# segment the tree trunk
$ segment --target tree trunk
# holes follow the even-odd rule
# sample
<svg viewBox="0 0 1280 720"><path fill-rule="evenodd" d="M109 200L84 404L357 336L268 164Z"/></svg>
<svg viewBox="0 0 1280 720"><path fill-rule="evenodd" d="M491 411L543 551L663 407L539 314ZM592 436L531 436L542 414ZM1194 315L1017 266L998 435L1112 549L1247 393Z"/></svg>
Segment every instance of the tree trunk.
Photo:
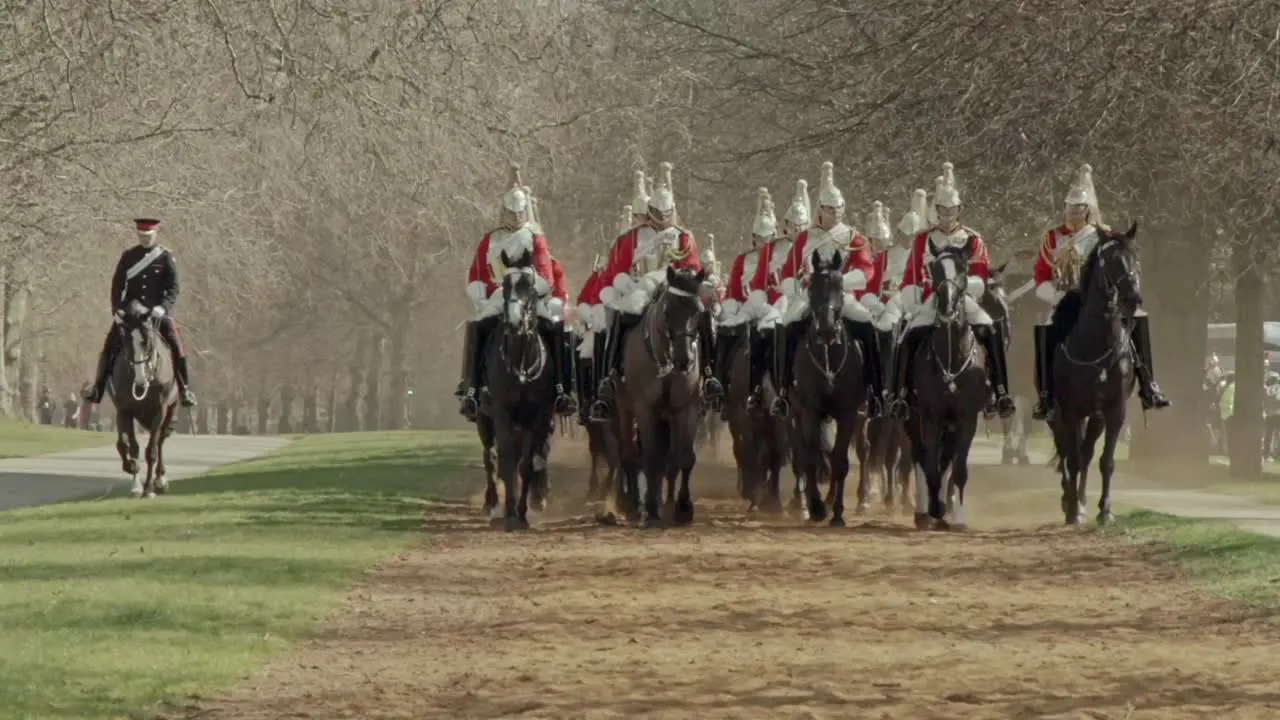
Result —
<svg viewBox="0 0 1280 720"><path fill-rule="evenodd" d="M1235 288L1236 310L1236 329L1234 413L1228 424L1227 436L1230 459L1230 476L1238 478L1256 479L1262 476L1262 454L1261 450L1264 386L1263 302L1265 295L1265 280L1262 253L1255 252L1251 243L1242 241L1233 248L1232 264L1237 280Z"/></svg>
<svg viewBox="0 0 1280 720"><path fill-rule="evenodd" d="M219 435L226 435L230 434L231 418L231 410L228 401L219 401L216 406L216 433Z"/></svg>
<svg viewBox="0 0 1280 720"><path fill-rule="evenodd" d="M407 339L402 329L410 326L410 321L405 311L399 311L393 319L393 326L399 329L389 340L388 357L390 372L387 403L387 415L385 430L404 430L409 428L408 403L407 404L409 386L407 366Z"/></svg>
<svg viewBox="0 0 1280 720"><path fill-rule="evenodd" d="M31 422L36 422L38 418L38 400L41 388L40 373L40 356L37 343L29 341L21 358L19 377L19 405L21 417Z"/></svg>
<svg viewBox="0 0 1280 720"><path fill-rule="evenodd" d="M257 405L257 435L265 435L269 434L269 427L270 399L265 388L260 393Z"/></svg>
<svg viewBox="0 0 1280 720"><path fill-rule="evenodd" d="M318 411L320 396L320 386L313 383L303 398L302 421L302 433L317 433L321 431ZM329 408L331 418L333 408Z"/></svg>
<svg viewBox="0 0 1280 720"><path fill-rule="evenodd" d="M280 417L278 423L277 432L281 434L292 434L294 431L293 414L294 405L296 400L296 392L292 383L286 382L281 388L281 402Z"/></svg>
<svg viewBox="0 0 1280 720"><path fill-rule="evenodd" d="M386 339L380 332L374 338L371 344L370 362L366 365L364 378L365 388L364 411L364 429L370 431L383 430L382 395L382 373L386 352Z"/></svg>

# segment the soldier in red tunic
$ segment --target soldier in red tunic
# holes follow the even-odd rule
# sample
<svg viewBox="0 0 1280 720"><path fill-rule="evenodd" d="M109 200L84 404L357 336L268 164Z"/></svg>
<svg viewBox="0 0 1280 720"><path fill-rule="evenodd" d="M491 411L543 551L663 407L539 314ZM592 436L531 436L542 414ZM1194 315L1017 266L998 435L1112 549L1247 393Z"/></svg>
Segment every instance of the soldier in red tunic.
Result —
<svg viewBox="0 0 1280 720"><path fill-rule="evenodd" d="M915 348L934 324L936 315L927 267L934 257L932 248L961 247L971 243L964 305L967 323L986 351L989 381L994 391L996 411L1003 417L1010 417L1015 411L1013 400L1009 397L1004 345L999 329L977 301L985 292L989 274L988 254L981 236L974 230L960 224L961 198L956 186L952 163L944 163L944 172L937 187L934 200L936 220L930 229L915 236L901 283L900 300L904 310L913 314L897 351L897 366L892 377L890 409L894 416L905 420L908 414L907 397L913 377L911 361Z"/></svg>
<svg viewBox="0 0 1280 720"><path fill-rule="evenodd" d="M717 338L715 372L727 395L732 366L732 355L743 334L751 342L749 363L752 394L748 399L749 407L757 407L759 402L758 384L762 381L764 368L768 366L763 344L757 340L761 333L752 331L754 325L773 310L767 302L766 285L768 273L758 272L765 252L777 238L777 224L769 191L764 187L758 189L756 209L751 231L751 249L735 257L725 287ZM755 397L755 404L751 405L751 397Z"/></svg>
<svg viewBox="0 0 1280 720"><path fill-rule="evenodd" d="M1054 309L1067 291L1078 289L1083 263L1096 246L1100 230L1109 230L1102 223L1090 165L1086 164L1079 168L1074 182L1065 199L1064 223L1045 232L1033 270L1036 296L1049 305L1050 310L1035 329L1035 378L1039 398L1032 414L1035 419L1047 420L1051 413L1052 399L1053 361L1057 346L1063 338L1050 338L1050 318ZM1154 378L1147 311L1139 309L1133 320L1132 338L1137 357L1135 365L1139 388L1139 396L1144 409L1159 409L1170 406L1170 402L1159 389Z"/></svg>
<svg viewBox="0 0 1280 720"><path fill-rule="evenodd" d="M780 288L788 298L781 341L775 344L774 369L778 393L770 412L779 418L789 416L788 392L794 382L792 357L804 331L809 310L805 288L812 270L812 255L816 252L825 257L837 252L843 256L844 287L847 292L841 311L850 335L860 344L864 361L864 381L867 387L867 417L878 417L881 412L883 376L877 337L870 312L859 300L869 283L874 281L875 267L867 239L843 222L846 201L834 182L834 164L826 161L822 166L816 225L798 234L782 267Z"/></svg>
<svg viewBox="0 0 1280 720"><path fill-rule="evenodd" d="M701 270L698 250L691 233L677 225L676 206L672 185L672 164L663 162L657 187L645 200L646 214L644 223L630 229L614 241L602 278L609 284L600 291L601 302L613 312L600 370L605 373L589 415L593 421L604 422L609 418L614 406L617 383L622 374L623 338L635 326L669 267ZM709 315L701 325L699 345L705 362L703 396L709 404L716 404L724 393L709 368L714 353L714 341ZM644 174L637 171L637 193L644 193Z"/></svg>
<svg viewBox="0 0 1280 720"><path fill-rule="evenodd" d="M541 229L532 216L531 194L520 180L519 166L512 165L511 186L502 197L500 226L486 233L477 248L469 271L467 293L475 306L477 317L467 325L464 353L466 386L460 396L460 412L474 423L484 394L482 355L487 344L489 334L498 324L502 308L501 282L505 269L503 253L509 258L519 257L523 252L531 253L537 286L542 297L537 309L541 330L548 342L556 395L556 413L570 416L575 410L575 399L567 389L572 386L571 363L565 362L570 346L562 323L565 304L563 280L558 297L553 291L556 285L554 265Z"/></svg>

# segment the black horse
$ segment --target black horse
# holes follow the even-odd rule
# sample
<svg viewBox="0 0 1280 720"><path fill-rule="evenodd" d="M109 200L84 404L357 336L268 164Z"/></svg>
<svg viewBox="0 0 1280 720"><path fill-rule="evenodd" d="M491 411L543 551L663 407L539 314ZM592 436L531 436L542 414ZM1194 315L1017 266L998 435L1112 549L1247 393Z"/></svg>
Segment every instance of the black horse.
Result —
<svg viewBox="0 0 1280 720"><path fill-rule="evenodd" d="M117 450L122 462L123 471L131 475L133 480L132 493L135 497L150 497L167 492L169 487L163 455L164 442L172 433L172 423L177 411L179 396L171 354L147 308L134 300L128 306L120 325L115 331L124 333L124 351L117 354L108 387L117 416ZM144 480L139 478L139 444L136 434L136 424L143 425L149 436L145 452L147 468Z"/></svg>
<svg viewBox="0 0 1280 720"><path fill-rule="evenodd" d="M1130 340L1131 319L1141 303L1140 274L1135 242L1137 222L1122 234L1100 229L1098 242L1085 261L1079 289L1068 291L1054 311L1050 330L1051 337L1064 339L1057 347L1053 370L1052 423L1057 460L1063 489L1062 507L1067 524L1078 524L1086 503L1087 469L1092 460L1097 439L1102 435L1104 443L1099 462L1102 484L1098 520L1103 525L1111 520L1110 494L1116 444L1126 422L1127 402L1136 387L1134 353Z"/></svg>
<svg viewBox="0 0 1280 720"><path fill-rule="evenodd" d="M551 433L556 394L550 362L551 349L539 332L537 310L539 296L530 252L526 251L513 260L504 253L502 332L490 334L485 352L485 374L490 400L486 412L492 419L497 452L498 475L502 480L505 492L503 516L500 521L507 530L528 529L527 511L531 492L539 482L539 467ZM517 502L516 485L517 471L522 481Z"/></svg>
<svg viewBox="0 0 1280 720"><path fill-rule="evenodd" d="M990 391L987 384L986 359L968 322L965 295L972 241L964 246L933 247L933 258L927 267L934 296L933 321L925 338L916 345L911 364L916 375L912 417L907 423L916 470L916 498L914 518L917 528L963 529L965 493L968 476L968 456L977 428L978 416L987 405ZM942 481L948 470L955 492L952 523L947 523Z"/></svg>

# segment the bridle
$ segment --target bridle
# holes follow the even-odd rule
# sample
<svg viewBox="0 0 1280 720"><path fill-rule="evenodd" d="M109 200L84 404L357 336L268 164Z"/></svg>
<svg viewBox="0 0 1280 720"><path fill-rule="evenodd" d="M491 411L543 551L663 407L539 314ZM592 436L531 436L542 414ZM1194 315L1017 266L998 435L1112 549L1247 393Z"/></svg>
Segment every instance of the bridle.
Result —
<svg viewBox="0 0 1280 720"><path fill-rule="evenodd" d="M947 389L953 393L957 388L955 379L971 367L976 359L976 343L970 342L962 358L957 359L954 353L965 333L970 333L965 312L965 294L967 290L967 262L958 248L949 246L937 252L929 265L930 282L933 289L935 317L933 325L935 332L940 329L946 332L946 358L945 362L937 351L936 346L932 348L933 361ZM940 287L946 287L950 307L943 313L939 307L941 298ZM943 270L945 260L954 263L954 273L948 278ZM959 360L959 368L954 367Z"/></svg>
<svg viewBox="0 0 1280 720"><path fill-rule="evenodd" d="M1100 289L1106 301L1101 315L1104 319L1114 320L1120 312L1120 278L1127 278L1136 290L1140 281L1137 271L1126 254L1119 254L1119 272L1113 272L1112 252L1120 249L1117 240L1109 236L1102 240L1094 250L1097 259L1088 277L1088 285L1097 282L1101 283ZM1074 331L1062 344L1063 355L1071 364L1081 367L1089 367L1100 370L1099 382L1105 382L1107 378L1106 369L1115 365L1120 358L1120 354L1128 352L1130 333L1121 322L1119 342L1110 347L1093 360L1081 360L1073 357L1070 351L1071 342L1075 335ZM1086 305L1089 299L1086 295L1081 302ZM1088 288L1082 286L1081 290L1082 296Z"/></svg>
<svg viewBox="0 0 1280 720"><path fill-rule="evenodd" d="M547 365L547 349L537 331L536 297L534 293L526 292L520 297L513 297L518 282L523 280L531 289L534 270L530 267L507 268L504 272L503 293L503 321L505 328L499 348L500 357L522 385L539 379ZM516 338L525 341L532 339L537 351L532 356L526 351L520 352L518 361L513 362L509 344ZM512 317L512 306L517 306L518 315ZM522 343L521 350L525 350L528 346Z"/></svg>
<svg viewBox="0 0 1280 720"><path fill-rule="evenodd" d="M828 291L821 294L824 299L823 309L830 313L836 314L834 338L822 339L822 330L819 324L819 315L810 297L809 330L805 348L810 361L821 372L829 387L834 386L835 379L845 367L849 356L849 350L844 323L840 321L838 311L829 307L832 293ZM821 286L825 288L827 283L836 283L842 293L842 274L838 271L812 272L809 280L808 289L815 288L814 280L821 276L825 279ZM832 365L833 348L839 348L839 361L833 369ZM822 348L822 358L820 361L814 350L815 345Z"/></svg>
<svg viewBox="0 0 1280 720"><path fill-rule="evenodd" d="M697 296L693 293L668 285L663 292L647 311L647 316L643 329L643 337L646 349L655 364L658 379L664 378L676 371L672 357L672 347L675 341L690 341L693 358L698 356L698 331L688 323L681 327L674 328L665 321L665 315L671 297L687 298L697 302ZM655 339L662 339L666 340L665 353L660 351ZM664 322L658 323L660 314L664 318ZM696 310L690 317L697 317ZM697 367L696 360L691 367ZM678 374L687 374L687 370Z"/></svg>
<svg viewBox="0 0 1280 720"><path fill-rule="evenodd" d="M126 337L129 341L130 363L133 370L133 379L130 390L132 399L136 402L141 402L146 396L152 383L156 377L159 354L159 343L153 340L159 337L158 320L148 317L138 322L131 328L127 329ZM140 333L146 350L145 354L140 360L135 353L136 347L132 341L132 334L135 330Z"/></svg>

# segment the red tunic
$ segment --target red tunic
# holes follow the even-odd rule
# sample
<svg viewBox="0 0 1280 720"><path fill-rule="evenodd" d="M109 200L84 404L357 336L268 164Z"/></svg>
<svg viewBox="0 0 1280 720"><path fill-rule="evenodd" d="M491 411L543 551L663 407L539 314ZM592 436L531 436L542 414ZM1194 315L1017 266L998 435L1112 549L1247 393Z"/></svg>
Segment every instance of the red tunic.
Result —
<svg viewBox="0 0 1280 720"><path fill-rule="evenodd" d="M747 289L744 285L743 279L746 255L752 252L760 252L753 250L735 257L732 264L724 292L724 299L732 299L744 304L747 300Z"/></svg>
<svg viewBox="0 0 1280 720"><path fill-rule="evenodd" d="M759 251L759 257L754 274L750 282L751 291L762 290L766 292L768 304L773 305L782 295L779 286L782 277L780 271L777 277L773 277L770 271L773 261L773 256L777 241L764 245Z"/></svg>
<svg viewBox="0 0 1280 720"><path fill-rule="evenodd" d="M628 231L617 238L611 247L605 269L603 273L604 283L611 284L618 275L630 273L638 260L635 255L639 229L645 226L639 226ZM672 267L681 268L689 268L695 271L701 270L697 247L691 235L686 231L681 230L678 237L678 246L682 257L668 264Z"/></svg>
<svg viewBox="0 0 1280 720"><path fill-rule="evenodd" d="M928 237L931 230L916 235L912 243L911 254L908 258L900 287L904 290L908 287L917 286L921 288L921 302L928 299L932 292L926 267L926 256L928 252ZM967 233L974 241L968 262L968 275L980 277L985 281L989 279L989 259L985 244L977 233L971 229L963 226L959 229Z"/></svg>
<svg viewBox="0 0 1280 720"><path fill-rule="evenodd" d="M551 284L551 296L567 303L567 286L564 275L563 268L560 262L553 257L551 260L553 276L553 281Z"/></svg>
<svg viewBox="0 0 1280 720"><path fill-rule="evenodd" d="M484 235L475 253L468 275L468 285L483 284L483 296L487 298L500 287L501 278L493 278L489 257L491 232ZM526 227L512 234L524 233L524 241L515 244L532 250L532 261L535 272L547 283L548 287L554 287L555 278L551 255L548 251L545 239L541 234L533 232Z"/></svg>
<svg viewBox="0 0 1280 720"><path fill-rule="evenodd" d="M1063 237L1070 237L1074 233L1067 225L1063 224L1046 232L1042 240L1039 253L1033 267L1033 277L1036 287L1045 282L1051 282L1054 278L1054 263L1059 239Z"/></svg>
<svg viewBox="0 0 1280 720"><path fill-rule="evenodd" d="M597 271L590 274L580 292L577 298L577 305L595 305L600 303L599 294L603 286L601 273Z"/></svg>
<svg viewBox="0 0 1280 720"><path fill-rule="evenodd" d="M845 263L841 271L846 273L856 270L862 270L869 287L875 275L875 267L866 238L859 233L851 229L848 247L840 252L845 253ZM802 272L807 273L807 259L808 251L807 244L810 230L804 230L796 237L780 273L780 279L803 279L796 276ZM855 297L860 297L864 291L860 290L853 293Z"/></svg>
<svg viewBox="0 0 1280 720"><path fill-rule="evenodd" d="M846 256L846 260L841 272L847 274L856 270L862 272L865 279L864 289L850 291L857 300L872 288L878 288L880 283L879 276L879 265L872 257L868 243L860 234L854 233L854 239Z"/></svg>

